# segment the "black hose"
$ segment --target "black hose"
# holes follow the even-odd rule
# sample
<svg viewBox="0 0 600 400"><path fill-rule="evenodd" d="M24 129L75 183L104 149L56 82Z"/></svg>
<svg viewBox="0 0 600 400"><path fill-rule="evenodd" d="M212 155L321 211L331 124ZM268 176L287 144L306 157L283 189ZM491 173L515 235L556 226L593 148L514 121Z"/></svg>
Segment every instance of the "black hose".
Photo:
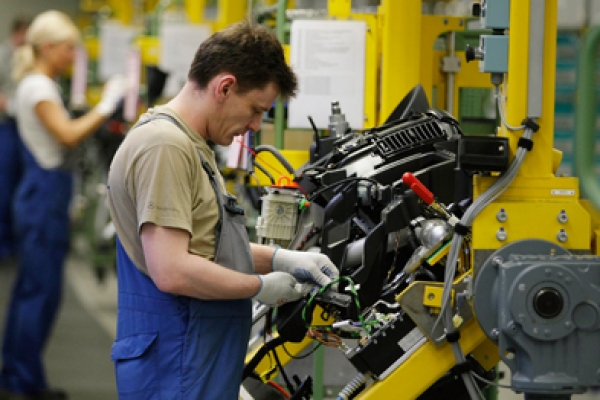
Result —
<svg viewBox="0 0 600 400"><path fill-rule="evenodd" d="M280 336L268 342L263 344L248 364L245 365L243 372L242 381L249 377L258 365L263 358L272 350L273 350L278 346L285 343L285 339Z"/></svg>
<svg viewBox="0 0 600 400"><path fill-rule="evenodd" d="M268 177L272 185L273 183L273 186L276 182L273 176L261 165L255 162L254 161L254 166L257 168L264 174Z"/></svg>
<svg viewBox="0 0 600 400"><path fill-rule="evenodd" d="M291 164L286 160L278 149L271 145L264 144L256 146L255 151L257 155L263 151L267 151L271 153L280 163L291 175L295 175L295 170Z"/></svg>

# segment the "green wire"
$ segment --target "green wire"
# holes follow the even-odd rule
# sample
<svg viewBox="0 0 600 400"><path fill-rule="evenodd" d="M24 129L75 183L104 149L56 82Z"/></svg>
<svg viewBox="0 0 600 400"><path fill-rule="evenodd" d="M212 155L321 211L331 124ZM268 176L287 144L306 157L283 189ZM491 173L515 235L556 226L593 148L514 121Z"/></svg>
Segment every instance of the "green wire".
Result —
<svg viewBox="0 0 600 400"><path fill-rule="evenodd" d="M361 309L358 294L355 287L354 283L350 277L344 276L336 279L320 288L319 291L311 296L302 311L302 317L305 324L307 328L316 327L318 326L311 326L307 321L307 309L312 308L312 304L314 300L318 295L322 294L332 286L337 283L343 280L349 283L350 290L354 297L358 312L358 317L361 324L370 335L371 331L371 326L378 322L374 321L368 324L365 322L360 311Z"/></svg>

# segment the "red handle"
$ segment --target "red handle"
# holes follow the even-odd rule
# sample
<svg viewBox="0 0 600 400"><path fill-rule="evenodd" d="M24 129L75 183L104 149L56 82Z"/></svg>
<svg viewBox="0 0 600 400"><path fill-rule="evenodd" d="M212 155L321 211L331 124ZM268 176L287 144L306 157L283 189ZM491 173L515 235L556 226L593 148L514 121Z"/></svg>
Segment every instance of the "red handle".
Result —
<svg viewBox="0 0 600 400"><path fill-rule="evenodd" d="M403 174L402 179L403 183L407 185L411 189L427 204L429 205L434 202L434 196L411 172L407 172Z"/></svg>

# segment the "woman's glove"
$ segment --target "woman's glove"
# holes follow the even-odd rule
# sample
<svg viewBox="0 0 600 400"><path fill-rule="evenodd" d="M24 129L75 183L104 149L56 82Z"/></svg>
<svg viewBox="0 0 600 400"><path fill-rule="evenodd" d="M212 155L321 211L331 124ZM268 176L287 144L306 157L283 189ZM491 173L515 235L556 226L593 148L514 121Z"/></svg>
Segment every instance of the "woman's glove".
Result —
<svg viewBox="0 0 600 400"><path fill-rule="evenodd" d="M122 100L129 88L129 84L125 76L117 75L110 78L104 85L102 97L100 101L95 108L98 113L106 117L112 115L116 109L120 101Z"/></svg>
<svg viewBox="0 0 600 400"><path fill-rule="evenodd" d="M339 271L330 259L326 255L313 252L294 251L277 248L272 259L272 270L287 272L294 276L299 283L313 283L323 287L339 277Z"/></svg>
<svg viewBox="0 0 600 400"><path fill-rule="evenodd" d="M293 276L288 273L282 272L272 272L265 275L257 275L261 280L261 287L256 295L252 298L271 307L282 305L288 302L298 300L308 293L314 286L309 284L300 284Z"/></svg>

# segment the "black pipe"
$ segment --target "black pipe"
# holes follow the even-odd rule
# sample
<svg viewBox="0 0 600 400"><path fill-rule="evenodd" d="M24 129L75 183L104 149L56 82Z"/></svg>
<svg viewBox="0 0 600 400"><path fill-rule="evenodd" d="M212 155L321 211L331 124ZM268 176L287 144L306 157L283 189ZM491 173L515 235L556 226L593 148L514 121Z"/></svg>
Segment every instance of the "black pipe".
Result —
<svg viewBox="0 0 600 400"><path fill-rule="evenodd" d="M256 154L257 154L263 151L267 151L271 153L281 164L290 174L295 175L295 170L291 164L286 160L278 149L271 145L264 144L256 146L255 150Z"/></svg>

